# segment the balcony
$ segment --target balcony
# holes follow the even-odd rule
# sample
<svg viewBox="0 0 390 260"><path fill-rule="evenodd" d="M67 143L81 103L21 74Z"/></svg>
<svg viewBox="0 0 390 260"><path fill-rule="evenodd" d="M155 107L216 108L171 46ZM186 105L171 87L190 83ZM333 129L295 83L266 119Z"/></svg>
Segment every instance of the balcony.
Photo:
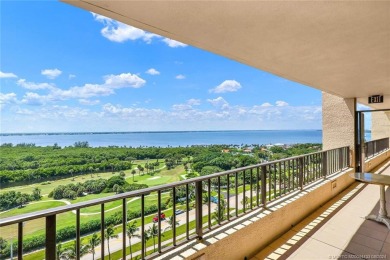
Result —
<svg viewBox="0 0 390 260"><path fill-rule="evenodd" d="M94 256L97 260L108 253L115 259L131 259L129 247L131 241L132 247L132 257L151 258L195 258L204 255L210 259L227 253L226 257L236 259L268 253L275 245L266 246L314 211L317 213L324 207L318 208L354 181L347 174L354 171L350 168L350 151L349 146L256 165L136 191L109 197L27 214L0 220L0 227L7 227L17 229L17 240L12 244L13 255L21 259L30 254L23 241L23 226L30 221L45 220L45 238L43 245L46 259L56 259L58 246L62 241L56 241L62 231L57 229L57 217L64 212L74 212L75 231L65 239L75 239L75 259L90 259L92 254L82 255L83 237L99 232L102 243L96 247ZM79 217L85 209L93 206L100 208L100 226L95 230L85 231ZM130 215L126 203L139 198L141 213L139 217ZM120 201L122 211L114 217L104 210L105 204ZM128 224L135 220L140 223L138 234L140 238L133 237L129 240L127 236ZM370 161L382 162L390 156L388 146L384 146ZM107 229L110 225L119 231L118 237L107 241ZM160 216L165 212L170 221L160 221L157 216L155 223L151 223L154 215ZM150 196L155 199L155 210L150 210L150 204L146 205ZM170 205L165 205L163 199L169 195L173 198ZM240 250L231 250L236 247L236 243L240 244ZM297 231L294 228L286 234ZM377 200L377 195L369 197ZM301 227L305 222L295 227ZM266 250L259 253L262 248Z"/></svg>

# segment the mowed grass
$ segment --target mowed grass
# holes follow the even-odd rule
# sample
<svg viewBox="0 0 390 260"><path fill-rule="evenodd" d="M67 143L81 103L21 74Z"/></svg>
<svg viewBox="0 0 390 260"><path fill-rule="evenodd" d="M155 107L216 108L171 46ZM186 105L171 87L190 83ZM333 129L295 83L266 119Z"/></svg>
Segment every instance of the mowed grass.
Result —
<svg viewBox="0 0 390 260"><path fill-rule="evenodd" d="M41 194L48 194L56 187L60 185L66 185L72 183L77 184L78 182L83 183L88 180L92 180L100 178L104 179L108 179L111 177L119 174L118 170L113 175L111 171L109 172L101 172L90 174L91 173L86 173L82 175L75 175L73 179L73 177L69 177L56 180L51 180L47 181L42 179L42 182L24 185L6 188L2 188L0 191L0 194L11 191L15 191L29 194L32 193L33 189L37 187L37 188L41 189ZM138 172L137 165L139 164L143 166L147 163L146 159L141 161L134 161L132 169L126 170L124 171L126 175L126 181L132 178L131 172L133 168L136 170L138 176ZM155 168L161 168L166 165L160 161L160 165ZM157 161L155 160L149 160L149 163ZM148 175L150 179L151 176Z"/></svg>
<svg viewBox="0 0 390 260"><path fill-rule="evenodd" d="M23 213L19 212L18 209L14 209L0 215L3 219L4 218L3 214L7 214L7 217L18 215L20 214L32 212L48 208L51 204L54 207L66 205L62 202L58 201L48 201L46 204L45 202L26 205L23 209ZM45 233L45 219L43 218L25 222L24 231L24 238L40 235ZM75 226L76 216L74 212L68 212L57 215L57 230L69 226ZM80 218L82 223L94 220L100 220L100 205L99 205L89 207L82 209L90 214L86 215L81 215ZM0 228L0 234L5 239L16 239L17 235L17 224ZM122 212L122 208L121 206L122 200L117 200L115 204L110 204L111 208L105 207L105 216L108 217L118 212ZM141 208L141 201L138 196L134 200L127 203L127 210L134 211L139 211ZM153 205L157 205L157 194L154 193L145 197L145 207ZM162 202L165 202L169 197L169 193L162 193ZM119 207L111 210L117 203ZM131 198L127 200L133 200ZM54 204L56 203L62 203L60 204Z"/></svg>

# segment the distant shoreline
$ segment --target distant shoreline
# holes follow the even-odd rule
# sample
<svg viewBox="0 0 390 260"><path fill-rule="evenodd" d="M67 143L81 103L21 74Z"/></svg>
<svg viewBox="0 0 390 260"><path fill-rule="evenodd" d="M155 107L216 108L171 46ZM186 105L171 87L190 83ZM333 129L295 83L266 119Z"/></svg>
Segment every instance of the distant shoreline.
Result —
<svg viewBox="0 0 390 260"><path fill-rule="evenodd" d="M38 135L89 135L93 135L116 134L133 134L146 133L150 134L157 133L155 134L166 133L202 133L202 132L206 133L211 132L209 133L216 132L262 132L273 131L271 132L280 131L323 131L320 129L288 129L286 130L280 129L276 130L192 130L164 131L128 131L106 132L56 132L28 133L0 133L0 136L15 136Z"/></svg>

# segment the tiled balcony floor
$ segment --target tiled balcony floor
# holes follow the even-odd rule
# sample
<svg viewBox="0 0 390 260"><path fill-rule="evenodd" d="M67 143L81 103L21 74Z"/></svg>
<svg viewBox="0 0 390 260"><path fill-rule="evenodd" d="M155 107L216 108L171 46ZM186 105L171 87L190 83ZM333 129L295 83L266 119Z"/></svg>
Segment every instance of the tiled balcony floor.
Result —
<svg viewBox="0 0 390 260"><path fill-rule="evenodd" d="M365 216L372 214L377 214L379 209L379 186L375 185L370 185L356 182L348 188L308 217L256 255L252 260L271 259L380 259L390 258L390 231L385 225L369 220L365 220ZM386 160L388 161L374 172L383 174L390 175L390 160ZM387 205L390 205L390 188L386 189L386 197ZM388 211L390 214L390 206L388 206Z"/></svg>

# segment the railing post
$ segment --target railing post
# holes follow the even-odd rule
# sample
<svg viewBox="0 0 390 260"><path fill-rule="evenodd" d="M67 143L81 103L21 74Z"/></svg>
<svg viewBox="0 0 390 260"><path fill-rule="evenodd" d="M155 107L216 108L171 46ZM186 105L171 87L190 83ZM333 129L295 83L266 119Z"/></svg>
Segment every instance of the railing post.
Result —
<svg viewBox="0 0 390 260"><path fill-rule="evenodd" d="M195 211L196 231L197 237L198 235L198 240L201 240L203 236L202 219L202 181L199 181L195 183L195 204L196 206Z"/></svg>
<svg viewBox="0 0 390 260"><path fill-rule="evenodd" d="M261 198L263 205L264 209L265 208L267 203L266 200L266 170L266 166L264 165L262 166L261 167Z"/></svg>
<svg viewBox="0 0 390 260"><path fill-rule="evenodd" d="M19 222L18 225L18 260L24 259L23 258L23 227L24 223L23 222Z"/></svg>
<svg viewBox="0 0 390 260"><path fill-rule="evenodd" d="M46 217L46 246L45 259L56 259L56 215L53 215Z"/></svg>
<svg viewBox="0 0 390 260"><path fill-rule="evenodd" d="M322 174L324 179L325 179L327 175L327 171L329 170L327 170L328 160L327 158L328 152L326 151L322 153Z"/></svg>
<svg viewBox="0 0 390 260"><path fill-rule="evenodd" d="M298 161L299 161L299 171L298 175L299 179L299 186L302 191L303 187L303 176L304 178L303 173L303 157L300 157Z"/></svg>

